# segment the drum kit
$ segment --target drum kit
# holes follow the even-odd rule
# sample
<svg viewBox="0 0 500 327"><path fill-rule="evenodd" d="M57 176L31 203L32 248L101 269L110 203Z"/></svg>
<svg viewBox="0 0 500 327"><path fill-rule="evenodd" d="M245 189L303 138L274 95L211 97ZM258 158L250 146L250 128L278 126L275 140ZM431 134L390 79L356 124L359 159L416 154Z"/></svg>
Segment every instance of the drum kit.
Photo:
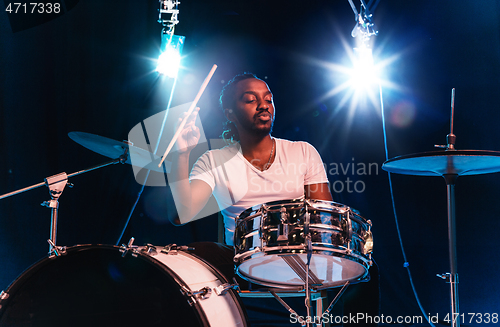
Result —
<svg viewBox="0 0 500 327"><path fill-rule="evenodd" d="M44 186L48 186L51 200L42 203L51 209L51 224L48 256L28 268L0 295L0 326L65 326L69 325L86 326L134 325L151 326L183 325L194 326L247 326L248 320L238 295L239 285L230 283L215 267L190 252L188 247L173 244L161 247L151 245L135 246L132 239L122 246L106 245L77 245L68 247L57 245L58 200L68 182L68 178L118 163L129 163L148 170L169 171L168 162L158 169L161 158L132 144L82 132L70 132L69 137L79 144L112 160L93 167L69 174L63 173L48 177L41 183L2 195L1 199ZM244 279L264 287L280 300L276 290L309 296L310 292L328 289L368 279L373 243L370 221L365 219L354 209L334 202L315 200L287 200L268 203L248 209L238 217L235 235L235 260L237 273Z"/></svg>
<svg viewBox="0 0 500 327"><path fill-rule="evenodd" d="M56 245L58 199L71 177L113 164L126 163L157 171L165 171L169 168L157 166L161 159L150 152L126 143L86 133L73 132L68 135L78 143L89 149L113 159L103 164L70 174L63 173L46 178L44 182L0 196L1 199L45 185L49 188L51 200L44 203L52 212L49 254L22 273L0 296L0 326L142 326L186 325L191 326L248 326L247 318L240 299L238 285L232 284L213 266L189 252L189 248L173 244L162 247L152 245L136 246L133 238L125 245L79 245L68 247ZM364 218L356 210L342 204L329 201L301 199L271 202L249 208L238 216L234 237L235 253L235 270L242 278L267 290L290 311L295 312L275 293L281 291L303 294L309 315L311 292L342 287L324 313L328 313L349 284L367 281L372 260L373 241L371 221ZM423 176L444 176L447 187L450 273L441 275L450 285L452 317L459 317L458 300L458 282L455 228L455 182L458 176L500 172L500 152L467 150L455 150L452 113L452 127L446 150L395 157L385 162L382 168L389 172ZM143 159L130 161L130 155ZM457 318L452 326L460 326Z"/></svg>

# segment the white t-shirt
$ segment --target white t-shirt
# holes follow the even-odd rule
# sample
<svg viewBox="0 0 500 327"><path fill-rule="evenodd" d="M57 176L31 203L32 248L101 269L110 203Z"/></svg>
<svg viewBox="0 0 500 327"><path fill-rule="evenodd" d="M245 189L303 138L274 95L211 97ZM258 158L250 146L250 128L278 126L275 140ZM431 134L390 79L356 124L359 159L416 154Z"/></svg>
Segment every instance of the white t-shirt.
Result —
<svg viewBox="0 0 500 327"><path fill-rule="evenodd" d="M295 142L276 138L276 153L274 162L267 170L261 171L253 166L242 154L239 143L227 146L221 149L207 151L197 160L190 174L190 180L197 179L204 181L212 188L213 194L224 218L225 234L225 240L228 245L233 245L233 238L235 227L235 219L243 211L253 206L279 200L299 199L304 197L304 185L328 182L323 163L319 154L313 146L306 142Z"/></svg>

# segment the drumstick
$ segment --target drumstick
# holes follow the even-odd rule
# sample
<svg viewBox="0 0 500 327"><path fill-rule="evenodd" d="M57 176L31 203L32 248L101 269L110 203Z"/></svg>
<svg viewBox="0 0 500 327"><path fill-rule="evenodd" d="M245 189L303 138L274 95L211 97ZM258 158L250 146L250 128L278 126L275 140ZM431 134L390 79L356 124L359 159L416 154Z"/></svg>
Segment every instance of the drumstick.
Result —
<svg viewBox="0 0 500 327"><path fill-rule="evenodd" d="M191 105L188 111L186 116L179 126L178 130L176 132L173 137L164 154L158 166L160 168L162 164L168 154L175 143L186 123L189 117L192 113L211 78L216 70L217 66L215 63L201 86L199 91Z"/></svg>

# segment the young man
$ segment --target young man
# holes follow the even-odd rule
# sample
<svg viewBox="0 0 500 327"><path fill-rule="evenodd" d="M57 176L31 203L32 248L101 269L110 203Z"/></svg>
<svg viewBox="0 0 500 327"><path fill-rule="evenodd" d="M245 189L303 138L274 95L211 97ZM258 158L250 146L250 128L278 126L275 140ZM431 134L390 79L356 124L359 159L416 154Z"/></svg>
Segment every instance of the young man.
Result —
<svg viewBox="0 0 500 327"><path fill-rule="evenodd" d="M200 157L189 175L189 159L190 151L197 143L200 137L199 130L194 126L197 110L190 118L176 144L178 155L172 166L171 174L176 182L171 184L173 193L181 223L187 223L201 211L213 192L224 218L226 244L232 245L235 219L244 210L256 205L278 200L305 198L331 201L332 197L328 186L328 180L320 156L312 146L305 142L294 142L275 138L271 136L275 115L273 96L267 84L252 74L242 74L237 76L226 85L221 94L221 105L230 127L224 134L230 145L222 149L209 151Z"/></svg>
<svg viewBox="0 0 500 327"><path fill-rule="evenodd" d="M221 149L208 151L199 158L189 174L189 158L191 149L195 147L200 137L200 131L194 124L197 113L197 109L189 119L176 144L177 155L172 164L169 182L181 223L186 223L199 214L213 193L224 219L226 245L206 242L194 244L195 249L194 253L208 261L220 271L231 281L234 275L233 257L235 252L232 247L235 228L235 220L239 214L250 207L274 201L305 198L332 201L327 178L323 163L316 149L306 142L295 142L272 137L271 133L275 117L275 111L272 93L266 83L252 74L244 74L235 76L221 91L220 104L228 121L223 137L229 145ZM286 317L288 313L273 299L263 304L269 312L269 304L276 304L274 310ZM378 283L375 287L378 298Z"/></svg>

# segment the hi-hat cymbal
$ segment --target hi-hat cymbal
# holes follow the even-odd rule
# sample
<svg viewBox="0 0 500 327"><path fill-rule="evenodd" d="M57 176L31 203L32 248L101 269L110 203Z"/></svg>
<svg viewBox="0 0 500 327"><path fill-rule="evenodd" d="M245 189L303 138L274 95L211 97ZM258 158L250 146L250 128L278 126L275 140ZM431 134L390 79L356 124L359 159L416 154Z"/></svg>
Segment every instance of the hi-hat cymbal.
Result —
<svg viewBox="0 0 500 327"><path fill-rule="evenodd" d="M74 141L88 149L104 156L114 159L120 158L128 148L128 155L125 163L138 167L159 172L169 172L171 164L170 162L165 161L161 167L157 167L161 161L161 157L141 148L136 147L125 142L115 140L93 134L82 132L71 132L67 135Z"/></svg>
<svg viewBox="0 0 500 327"><path fill-rule="evenodd" d="M473 175L500 172L500 152L496 151L472 150L449 150L445 151L437 151L420 153L401 156L390 159L382 165L383 169L389 172L409 175L424 176L442 176L447 174L460 175Z"/></svg>

